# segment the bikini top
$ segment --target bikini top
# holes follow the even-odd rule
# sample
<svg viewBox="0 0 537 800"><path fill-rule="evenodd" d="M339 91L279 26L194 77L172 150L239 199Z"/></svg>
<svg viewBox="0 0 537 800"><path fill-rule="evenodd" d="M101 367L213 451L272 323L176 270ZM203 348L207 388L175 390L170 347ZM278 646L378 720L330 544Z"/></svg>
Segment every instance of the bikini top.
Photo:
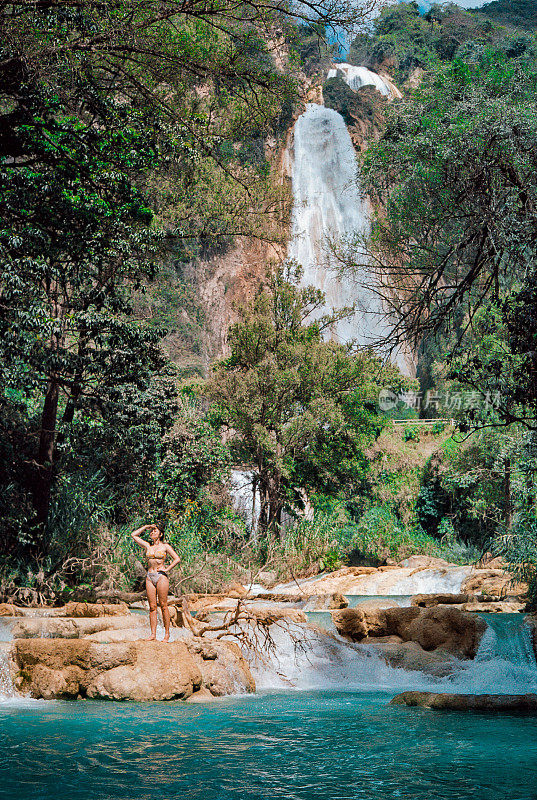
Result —
<svg viewBox="0 0 537 800"><path fill-rule="evenodd" d="M156 551L152 553L150 553L146 551L146 557L148 560L151 559L156 559L161 560L165 559L167 554L166 550L159 550L161 551Z"/></svg>

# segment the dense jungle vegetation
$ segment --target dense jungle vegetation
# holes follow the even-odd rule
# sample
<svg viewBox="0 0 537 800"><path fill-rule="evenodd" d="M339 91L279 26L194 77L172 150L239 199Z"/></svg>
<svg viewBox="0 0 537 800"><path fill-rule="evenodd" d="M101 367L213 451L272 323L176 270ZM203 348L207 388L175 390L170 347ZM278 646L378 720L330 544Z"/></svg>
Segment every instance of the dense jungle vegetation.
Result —
<svg viewBox="0 0 537 800"><path fill-rule="evenodd" d="M229 355L203 371L191 356L200 344L184 316L203 328L203 315L185 275L206 253L225 253L239 237L285 242L290 198L265 153L268 137L282 142L300 103L306 77L321 75L331 56L329 27L356 23L356 8L319 4L316 24L284 4L154 2L5 2L0 9L0 253L2 264L0 284L0 595L29 599L94 594L96 589L135 588L143 575L127 534L142 521L159 519L183 561L177 579L190 588L215 588L236 575L245 580L263 565L283 576L352 562L377 564L421 551L464 562L493 547L527 572L537 563L535 495L535 337L537 42L531 2L493 3L476 13L439 5L422 17L415 2L387 8L352 42L348 61L390 71L405 97L383 109L386 119L363 161L363 181L378 209L370 237L344 253L346 270L366 256L398 292L385 292L398 323L393 337L411 341L419 354L418 385L367 352L326 341L323 332L335 318L308 321L309 311L324 304L320 292L300 286L300 264L276 265L228 333ZM254 534L230 502L229 475L232 465L251 468L261 504L259 530ZM435 393L424 416L456 419L456 430L441 421L426 432L416 424L417 411L400 404L394 415L407 421L398 426L377 405L380 391ZM337 78L330 85L343 114L352 97ZM314 508L313 520L300 515L307 495ZM170 349L169 331L181 334Z"/></svg>

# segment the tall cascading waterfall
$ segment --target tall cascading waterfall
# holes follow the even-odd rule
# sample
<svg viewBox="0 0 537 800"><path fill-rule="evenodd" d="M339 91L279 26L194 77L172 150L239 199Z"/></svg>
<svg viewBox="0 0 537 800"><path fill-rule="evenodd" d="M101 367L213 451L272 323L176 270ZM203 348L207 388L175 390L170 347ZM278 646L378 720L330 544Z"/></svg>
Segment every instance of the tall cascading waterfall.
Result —
<svg viewBox="0 0 537 800"><path fill-rule="evenodd" d="M369 225L369 212L367 203L360 195L357 184L356 156L349 132L341 115L335 111L316 104L309 104L306 111L298 119L294 127L292 181L294 203L291 239L287 256L304 267L303 285L312 285L325 293L327 307L323 312L348 306L355 306L357 312L350 318L339 322L332 334L340 341L356 340L363 346L375 339L380 331L381 309L376 295L362 286L363 280L356 281L353 277L339 274L339 265L331 251L331 243L340 244L358 234L366 233Z"/></svg>
<svg viewBox="0 0 537 800"><path fill-rule="evenodd" d="M376 293L367 287L368 282L366 270L353 276L343 273L340 264L334 255L332 244L343 246L359 234L367 234L370 215L368 202L360 195L355 150L344 120L337 111L312 103L296 121L293 133L292 162L293 215L288 257L304 267L303 285L312 285L326 294L326 308L317 315L346 306L355 306L356 312L352 318L338 322L330 335L342 342L353 340L364 347L384 335L382 308ZM372 85L384 95L391 96L391 90L381 77L363 67L339 64L336 70L330 70L329 75L340 73L354 90L364 85Z"/></svg>

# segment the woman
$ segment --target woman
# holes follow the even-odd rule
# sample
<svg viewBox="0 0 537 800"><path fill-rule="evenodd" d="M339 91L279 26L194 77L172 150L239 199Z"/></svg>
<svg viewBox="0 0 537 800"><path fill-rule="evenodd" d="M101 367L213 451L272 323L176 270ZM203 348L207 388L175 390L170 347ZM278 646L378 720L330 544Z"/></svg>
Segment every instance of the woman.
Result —
<svg viewBox="0 0 537 800"><path fill-rule="evenodd" d="M170 545L165 542L161 530L154 524L149 524L138 529L131 534L133 540L144 548L148 567L146 578L146 590L149 602L150 612L149 612L151 635L148 640L152 641L156 640L157 612L157 598L161 609L165 631L163 642L169 642L170 615L167 602L169 587L169 580L166 574L179 563L180 558ZM149 543L140 537L145 530L149 530L151 542ZM164 565L168 556L172 559L170 564Z"/></svg>

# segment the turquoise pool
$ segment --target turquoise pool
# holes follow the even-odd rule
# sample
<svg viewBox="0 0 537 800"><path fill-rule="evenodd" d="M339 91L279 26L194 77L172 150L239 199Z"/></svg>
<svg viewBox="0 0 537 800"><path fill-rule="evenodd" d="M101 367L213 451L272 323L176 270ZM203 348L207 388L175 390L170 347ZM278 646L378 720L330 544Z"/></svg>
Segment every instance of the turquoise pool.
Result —
<svg viewBox="0 0 537 800"><path fill-rule="evenodd" d="M4 702L0 707L0 797L21 800L110 800L173 800L390 800L535 800L537 796L537 719L525 717L444 713L387 706L392 693L324 691L276 693L246 698L234 698L203 706L175 704L110 704L90 702Z"/></svg>

